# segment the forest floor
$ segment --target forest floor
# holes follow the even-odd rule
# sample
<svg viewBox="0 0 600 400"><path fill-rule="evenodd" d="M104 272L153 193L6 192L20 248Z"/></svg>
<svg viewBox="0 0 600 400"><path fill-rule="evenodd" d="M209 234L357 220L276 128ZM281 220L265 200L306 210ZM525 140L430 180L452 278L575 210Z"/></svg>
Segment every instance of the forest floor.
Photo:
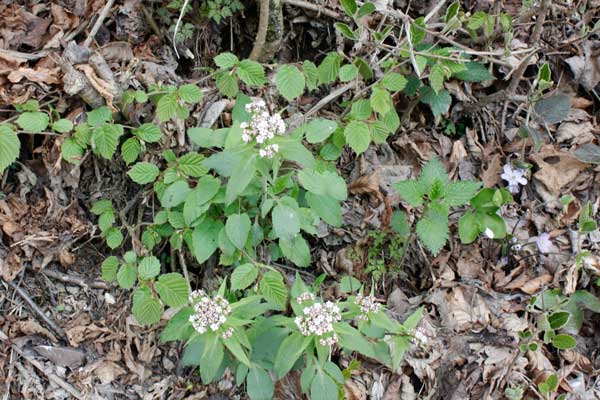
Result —
<svg viewBox="0 0 600 400"><path fill-rule="evenodd" d="M428 343L407 352L399 373L364 357L343 386L346 399L457 399L536 398L600 399L600 288L600 234L597 229L581 235L582 212L590 220L597 220L600 197L599 113L600 41L593 28L600 20L600 2L593 0L520 2L460 1L463 12L507 13L514 21L508 44L497 23L490 35L469 35L464 29L425 39L462 46L472 52L497 77L482 83L449 79L444 84L453 101L437 119L426 104L399 92L393 99L402 124L387 140L358 155L346 148L335 163L348 186L349 196L342 206L344 226L311 240L312 266L300 271L311 282L325 272L322 293L340 293L340 278L349 275L368 285L400 321L420 305L426 310L420 328ZM166 321L153 326L140 326L130 313L131 293L101 279L100 265L109 252L90 210L93 201L108 197L133 219L149 200L127 177L125 163L87 154L79 164L70 164L61 159L62 134L20 134L20 158L0 176L0 399L246 399L230 371L216 383L204 386L195 370L181 364L182 343L160 343L159 334ZM166 148L187 148L184 133L187 126L229 126L233 102L217 92L211 71L214 56L228 50L244 60L253 48L258 24L257 3L244 1L245 9L219 21L195 16L204 1L192 1L192 11L183 18L177 57L171 39L181 6L171 9L156 1L127 0L110 3L93 39L90 35L107 1L54 0L49 2L0 1L0 123L14 121L18 114L14 106L32 99L74 121L89 107L64 79L61 57L69 40L84 43L104 56L122 89L147 87L158 82L173 84L197 83L206 94L187 120L161 124ZM501 211L511 239L497 242L483 235L468 247L459 241L457 217L452 216L450 241L436 257L415 241L401 256L387 232L392 208L413 211L391 188L397 181L417 177L423 165L437 155L448 169L451 179L474 179L489 187L506 187L502 168L516 159L527 169L527 182ZM348 45L333 24L347 20L338 0L284 1L281 43L265 66L271 80L277 63L320 62L327 52L339 50L368 59L375 71L382 55L365 45ZM280 101L287 121L318 115L340 120L347 102L367 85L334 83L305 94L288 106L269 89L245 89L248 94ZM382 17L399 11L413 18L427 15L431 30L441 27L449 1L417 2L376 0L377 11L364 22L374 29L398 22ZM576 346L562 351L546 341L538 317L547 311L531 306L533 295L554 302L552 311L568 309L575 324L566 332L577 340ZM553 85L542 96L567 95L571 109L557 122L530 119L531 97L544 62L550 68ZM214 265L198 265L188 257L187 266L193 286L200 287L225 275L227 269ZM275 399L307 398L300 393L298 373L276 383ZM543 394L539 385L555 373L559 383L551 393ZM550 251L539 252L535 244L544 233L549 233ZM179 264L167 246L164 257L176 271ZM339 354L339 365L346 368L355 357ZM138 123L147 117L148 109L133 110ZM216 104L221 105L215 118L205 112ZM282 269L293 276L298 268L285 264ZM534 339L523 337L525 331L533 332Z"/></svg>

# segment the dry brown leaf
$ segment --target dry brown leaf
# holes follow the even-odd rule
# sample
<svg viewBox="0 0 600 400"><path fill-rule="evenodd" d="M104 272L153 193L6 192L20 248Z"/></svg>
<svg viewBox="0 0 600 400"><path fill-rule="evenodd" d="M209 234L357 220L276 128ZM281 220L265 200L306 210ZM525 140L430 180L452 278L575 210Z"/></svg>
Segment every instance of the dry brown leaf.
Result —
<svg viewBox="0 0 600 400"><path fill-rule="evenodd" d="M56 84L60 82L58 75L60 71L60 68L51 68L53 69L45 68L38 68L34 69L30 68L20 68L17 70L13 71L8 75L8 79L14 83L20 82L24 78L30 81L34 82L50 84Z"/></svg>
<svg viewBox="0 0 600 400"><path fill-rule="evenodd" d="M11 326L10 331L10 336L17 336L18 331L23 335L40 335L45 337L55 343L58 342L56 336L47 329L43 327L36 321L29 319L31 320L18 321Z"/></svg>
<svg viewBox="0 0 600 400"><path fill-rule="evenodd" d="M76 68L84 73L86 77L95 90L104 98L106 102L108 107L115 111L116 109L113 105L113 101L115 97L112 86L107 82L103 80L99 77L91 66L87 64L77 65Z"/></svg>
<svg viewBox="0 0 600 400"><path fill-rule="evenodd" d="M125 374L126 371L116 363L110 361L106 361L93 370L94 375L98 377L102 384L108 384L112 382L119 376Z"/></svg>
<svg viewBox="0 0 600 400"><path fill-rule="evenodd" d="M563 194L565 188L570 184L574 182L581 172L587 168L586 164L581 162L569 153L555 150L553 146L544 146L539 153L532 153L529 158L539 167L538 171L534 173L533 178L537 183L542 185L549 194L556 198Z"/></svg>

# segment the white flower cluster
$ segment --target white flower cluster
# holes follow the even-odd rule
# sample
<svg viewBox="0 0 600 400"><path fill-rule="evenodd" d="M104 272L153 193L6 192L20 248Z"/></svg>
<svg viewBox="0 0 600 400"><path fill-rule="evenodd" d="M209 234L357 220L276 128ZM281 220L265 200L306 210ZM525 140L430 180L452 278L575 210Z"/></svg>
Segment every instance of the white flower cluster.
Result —
<svg viewBox="0 0 600 400"><path fill-rule="evenodd" d="M419 327L415 329L413 333L414 341L418 344L422 346L428 345L427 344L429 340L427 335L426 334L424 329L420 327Z"/></svg>
<svg viewBox="0 0 600 400"><path fill-rule="evenodd" d="M368 296L363 296L362 294L358 294L354 303L359 306L361 314L357 319L364 320L368 320L368 313L375 313L379 311L381 304L377 303L375 297L370 295Z"/></svg>
<svg viewBox="0 0 600 400"><path fill-rule="evenodd" d="M298 304L301 304L305 302L314 301L315 299L315 295L312 293L308 292L304 292L298 296L296 300Z"/></svg>
<svg viewBox="0 0 600 400"><path fill-rule="evenodd" d="M213 298L208 297L205 292L201 290L198 290L191 293L190 297L190 301L193 305L194 313L190 316L189 320L196 331L203 335L209 328L213 331L217 331L226 320L231 311L231 308L228 301L221 296L218 295ZM226 330L223 334L224 339L228 333ZM232 330L230 334L234 334Z"/></svg>
<svg viewBox="0 0 600 400"><path fill-rule="evenodd" d="M295 317L295 322L301 333L305 336L315 335L316 336L323 336L320 340L320 344L331 346L337 342L338 338L333 329L333 324L341 320L341 313L339 307L330 300L325 303L316 303L303 309L303 315ZM299 297L311 297L302 295Z"/></svg>
<svg viewBox="0 0 600 400"><path fill-rule="evenodd" d="M519 184L524 186L527 184L527 180L524 176L527 170L519 169L513 169L509 164L505 164L503 168L504 173L501 176L502 179L508 182L508 188L511 193L518 193L519 189Z"/></svg>
<svg viewBox="0 0 600 400"><path fill-rule="evenodd" d="M223 339L227 339L233 336L234 330L231 326L222 333L222 335Z"/></svg>
<svg viewBox="0 0 600 400"><path fill-rule="evenodd" d="M259 145L262 145L276 136L285 134L286 128L285 124L280 115L276 113L272 115L269 112L264 101L262 99L249 103L245 107L246 111L252 114L250 123L245 122L241 123L242 133L242 140L246 143L255 142ZM272 158L279 150L278 144L268 144L260 148L259 153L260 157L265 158Z"/></svg>

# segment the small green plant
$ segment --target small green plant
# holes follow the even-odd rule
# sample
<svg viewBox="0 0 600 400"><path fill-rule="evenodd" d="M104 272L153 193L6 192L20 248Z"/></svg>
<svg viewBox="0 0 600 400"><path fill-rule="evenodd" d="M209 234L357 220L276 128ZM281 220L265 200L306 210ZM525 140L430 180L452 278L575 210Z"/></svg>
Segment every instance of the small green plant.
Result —
<svg viewBox="0 0 600 400"><path fill-rule="evenodd" d="M423 211L416 225L416 233L420 241L432 254L437 255L446 243L449 235L448 219L451 208L465 205L474 198L481 186L480 182L466 181L450 182L445 168L437 158L432 158L423 168L418 179L401 181L395 184L395 188L402 198L413 208L423 207ZM476 221L472 221L473 225L477 226Z"/></svg>
<svg viewBox="0 0 600 400"><path fill-rule="evenodd" d="M496 239L501 239L507 236L505 220L498 214L499 208L508 203L512 202L512 197L509 191L505 189L496 189L484 188L474 197L469 202L472 208L465 213L459 220L459 237L464 244L472 243L481 233L485 233L489 238Z"/></svg>
<svg viewBox="0 0 600 400"><path fill-rule="evenodd" d="M410 228L404 212L396 211L393 216L391 225L393 230L392 232L373 231L369 232L369 244L367 252L367 260L365 272L371 274L374 281L378 281L390 274L397 274L400 272L410 233Z"/></svg>

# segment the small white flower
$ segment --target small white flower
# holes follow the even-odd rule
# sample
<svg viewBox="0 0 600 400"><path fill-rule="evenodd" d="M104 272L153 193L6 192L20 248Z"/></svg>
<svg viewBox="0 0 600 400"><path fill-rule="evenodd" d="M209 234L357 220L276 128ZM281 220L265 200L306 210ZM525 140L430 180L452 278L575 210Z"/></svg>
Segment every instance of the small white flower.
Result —
<svg viewBox="0 0 600 400"><path fill-rule="evenodd" d="M381 304L377 303L375 297L370 295L368 296L363 296L361 293L356 296L355 302L360 308L361 315L359 315L357 319L365 321L368 320L368 313L376 313L380 310Z"/></svg>
<svg viewBox="0 0 600 400"><path fill-rule="evenodd" d="M309 292L304 292L298 296L296 300L298 304L301 304L305 302L314 301L315 299L315 295Z"/></svg>
<svg viewBox="0 0 600 400"><path fill-rule="evenodd" d="M549 253L552 249L553 245L551 240L550 239L550 235L547 233L541 233L536 240L536 244L538 248L538 250L542 253Z"/></svg>
<svg viewBox="0 0 600 400"><path fill-rule="evenodd" d="M522 245L520 244L514 244L513 247L514 250L518 252L519 251L522 249Z"/></svg>
<svg viewBox="0 0 600 400"><path fill-rule="evenodd" d="M424 330L420 327L419 327L414 331L413 335L416 342L422 346L427 344L429 340Z"/></svg>
<svg viewBox="0 0 600 400"><path fill-rule="evenodd" d="M231 312L231 308L228 301L221 296L216 296L213 298L208 297L201 289L190 293L190 301L192 304L195 312L188 318L195 330L201 334L205 333L209 329L216 332L226 321L228 316Z"/></svg>
<svg viewBox="0 0 600 400"><path fill-rule="evenodd" d="M223 339L227 339L233 336L234 331L232 327L229 327L229 328L224 331L223 331L222 335Z"/></svg>
<svg viewBox="0 0 600 400"><path fill-rule="evenodd" d="M341 320L341 313L339 307L330 301L323 303L316 303L303 309L303 315L296 317L295 322L301 333L305 336L315 335L316 336L324 336L333 333L333 324Z"/></svg>
<svg viewBox="0 0 600 400"><path fill-rule="evenodd" d="M493 239L494 239L494 233L490 228L486 228L484 233L488 238Z"/></svg>
<svg viewBox="0 0 600 400"><path fill-rule="evenodd" d="M527 171L520 169L513 169L509 164L505 164L503 169L504 173L500 176L503 180L507 181L509 190L512 193L518 193L519 189L519 184L524 186L527 184L527 180L524 176Z"/></svg>

